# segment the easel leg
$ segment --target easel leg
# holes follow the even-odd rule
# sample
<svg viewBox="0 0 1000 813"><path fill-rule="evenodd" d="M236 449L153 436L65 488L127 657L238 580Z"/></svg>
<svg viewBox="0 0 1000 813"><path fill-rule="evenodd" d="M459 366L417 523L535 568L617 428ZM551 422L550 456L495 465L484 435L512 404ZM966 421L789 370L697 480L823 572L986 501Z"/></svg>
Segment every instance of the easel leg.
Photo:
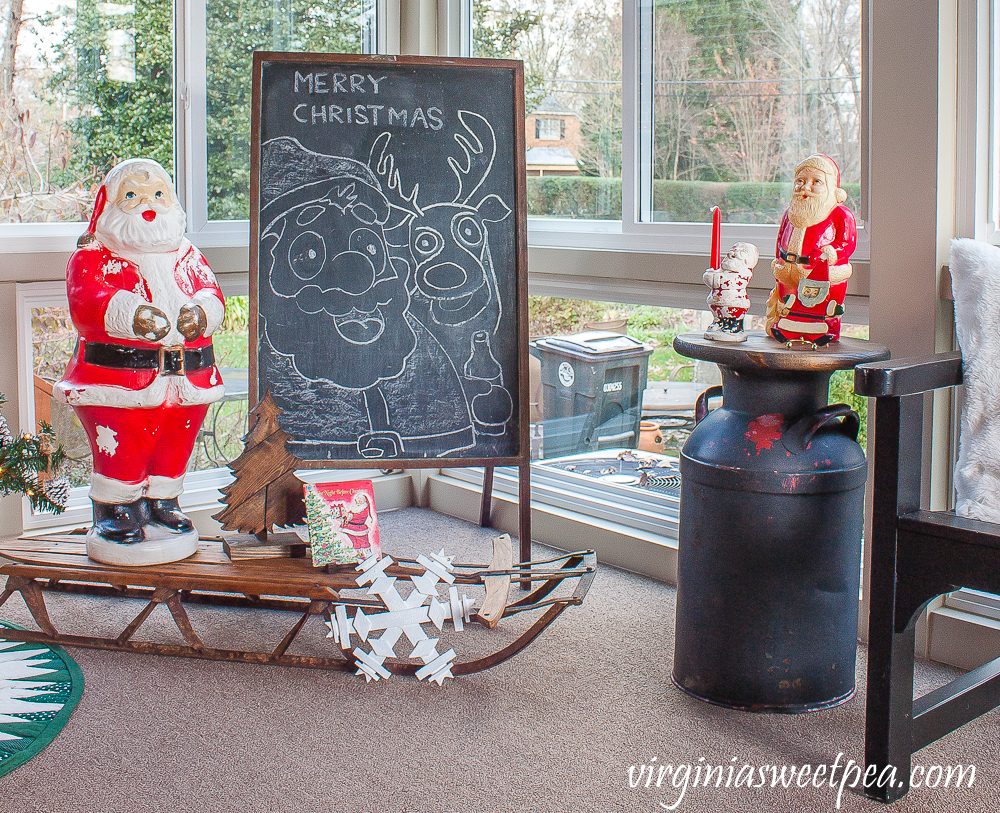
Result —
<svg viewBox="0 0 1000 813"><path fill-rule="evenodd" d="M531 561L531 538L530 517L531 513L530 500L530 463L524 463L519 466L519 490L518 495L519 517L519 561L526 562ZM532 587L530 580L521 580L520 584L521 590L528 590Z"/></svg>
<svg viewBox="0 0 1000 813"><path fill-rule="evenodd" d="M494 475L494 467L491 465L485 465L484 472L481 501L480 524L481 527L491 527L491 515L492 495Z"/></svg>

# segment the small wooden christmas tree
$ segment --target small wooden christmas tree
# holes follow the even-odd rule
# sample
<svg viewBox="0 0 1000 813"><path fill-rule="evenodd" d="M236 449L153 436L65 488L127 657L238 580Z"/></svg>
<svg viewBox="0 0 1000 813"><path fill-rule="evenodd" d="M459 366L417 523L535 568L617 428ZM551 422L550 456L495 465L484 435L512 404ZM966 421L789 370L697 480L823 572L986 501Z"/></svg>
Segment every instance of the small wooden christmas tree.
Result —
<svg viewBox="0 0 1000 813"><path fill-rule="evenodd" d="M229 465L236 478L234 482L222 489L226 509L213 517L222 524L224 530L255 534L263 539L272 528L304 523L305 518L304 483L293 473L301 462L284 447L290 436L280 428L278 417L281 413L268 391L250 415L250 430L244 439L245 447L243 453Z"/></svg>

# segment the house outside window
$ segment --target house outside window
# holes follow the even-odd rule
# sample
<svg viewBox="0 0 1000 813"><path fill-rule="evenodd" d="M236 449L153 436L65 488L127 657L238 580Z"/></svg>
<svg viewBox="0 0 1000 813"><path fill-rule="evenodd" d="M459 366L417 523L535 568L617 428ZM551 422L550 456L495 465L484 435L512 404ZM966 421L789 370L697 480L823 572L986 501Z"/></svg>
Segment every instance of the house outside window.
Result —
<svg viewBox="0 0 1000 813"><path fill-rule="evenodd" d="M525 125L527 154L526 159L528 177L581 175L580 161L583 149L580 120L576 112L563 105L554 97L548 96L541 101L535 109L527 113Z"/></svg>

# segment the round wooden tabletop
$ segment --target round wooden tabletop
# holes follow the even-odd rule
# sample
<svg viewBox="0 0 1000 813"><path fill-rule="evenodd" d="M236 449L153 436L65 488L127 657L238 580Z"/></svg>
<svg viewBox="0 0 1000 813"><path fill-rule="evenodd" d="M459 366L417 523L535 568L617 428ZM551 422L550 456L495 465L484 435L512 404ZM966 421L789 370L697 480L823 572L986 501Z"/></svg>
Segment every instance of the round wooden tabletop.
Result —
<svg viewBox="0 0 1000 813"><path fill-rule="evenodd" d="M706 338L700 333L687 333L676 336L673 342L674 350L687 357L715 363L737 369L747 369L810 372L820 373L852 368L860 364L886 360L891 355L886 347L863 339L843 338L826 346L814 349L804 344L789 348L760 330L747 331L747 340L743 342L724 342Z"/></svg>

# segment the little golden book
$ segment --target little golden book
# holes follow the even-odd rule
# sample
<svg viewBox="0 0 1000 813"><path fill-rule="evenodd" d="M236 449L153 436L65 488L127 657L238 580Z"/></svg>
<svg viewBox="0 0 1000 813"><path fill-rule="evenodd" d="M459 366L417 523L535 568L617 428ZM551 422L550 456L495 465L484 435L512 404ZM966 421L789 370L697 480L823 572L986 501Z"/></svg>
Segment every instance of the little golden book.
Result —
<svg viewBox="0 0 1000 813"><path fill-rule="evenodd" d="M305 484L304 489L313 566L353 564L372 556L381 556L373 487L371 480L313 484Z"/></svg>

